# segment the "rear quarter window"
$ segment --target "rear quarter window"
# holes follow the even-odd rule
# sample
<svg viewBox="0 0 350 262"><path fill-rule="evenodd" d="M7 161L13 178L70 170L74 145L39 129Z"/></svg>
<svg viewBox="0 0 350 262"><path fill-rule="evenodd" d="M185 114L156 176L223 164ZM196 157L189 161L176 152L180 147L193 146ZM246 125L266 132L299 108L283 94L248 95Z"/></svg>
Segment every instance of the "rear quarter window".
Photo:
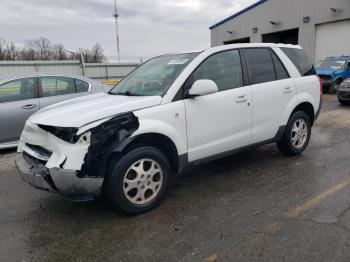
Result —
<svg viewBox="0 0 350 262"><path fill-rule="evenodd" d="M75 79L76 92L79 93L84 92L88 92L89 90L89 83L86 82L78 79Z"/></svg>
<svg viewBox="0 0 350 262"><path fill-rule="evenodd" d="M296 67L302 76L313 75L317 74L312 64L309 60L303 49L291 48L281 48L281 49L293 63Z"/></svg>

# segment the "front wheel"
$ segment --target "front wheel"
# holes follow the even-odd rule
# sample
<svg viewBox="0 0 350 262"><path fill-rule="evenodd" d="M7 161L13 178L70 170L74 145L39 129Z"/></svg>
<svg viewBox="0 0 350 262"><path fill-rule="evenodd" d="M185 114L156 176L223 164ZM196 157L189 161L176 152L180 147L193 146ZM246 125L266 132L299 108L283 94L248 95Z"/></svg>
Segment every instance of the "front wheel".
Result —
<svg viewBox="0 0 350 262"><path fill-rule="evenodd" d="M171 170L169 162L162 152L155 148L143 146L130 151L123 156L115 163L111 163L112 167L109 172L105 186L108 199L114 209L120 210L128 214L133 215L147 211L157 206L163 197L167 189L169 178L171 174Z"/></svg>
<svg viewBox="0 0 350 262"><path fill-rule="evenodd" d="M310 119L303 111L298 111L293 114L290 118L288 122L284 133L281 140L276 143L278 147L281 152L287 155L297 155L302 153L308 145L311 134L311 128Z"/></svg>

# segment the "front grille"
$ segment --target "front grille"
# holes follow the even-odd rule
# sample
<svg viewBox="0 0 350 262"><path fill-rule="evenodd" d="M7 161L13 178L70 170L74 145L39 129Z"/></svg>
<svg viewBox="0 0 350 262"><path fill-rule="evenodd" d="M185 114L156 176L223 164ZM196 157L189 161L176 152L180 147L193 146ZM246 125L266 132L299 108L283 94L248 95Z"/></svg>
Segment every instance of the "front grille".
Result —
<svg viewBox="0 0 350 262"><path fill-rule="evenodd" d="M23 154L23 155L25 162L33 167L37 168L37 169L33 171L37 171L38 168L41 171L37 173L39 173L46 172L44 173L48 172L48 169L45 167L46 161L41 160L36 158L24 151Z"/></svg>
<svg viewBox="0 0 350 262"><path fill-rule="evenodd" d="M50 158L52 154L53 153L44 148L40 146L26 143L26 146L40 155L46 158Z"/></svg>
<svg viewBox="0 0 350 262"><path fill-rule="evenodd" d="M47 183L55 190L57 190L57 189L50 175L49 170L45 165L46 163L47 162L36 158L32 156L26 152L23 152L23 156L24 160L27 164L31 166L30 171L34 174L42 176Z"/></svg>
<svg viewBox="0 0 350 262"><path fill-rule="evenodd" d="M339 91L338 94L339 97L343 99L350 99L350 92Z"/></svg>

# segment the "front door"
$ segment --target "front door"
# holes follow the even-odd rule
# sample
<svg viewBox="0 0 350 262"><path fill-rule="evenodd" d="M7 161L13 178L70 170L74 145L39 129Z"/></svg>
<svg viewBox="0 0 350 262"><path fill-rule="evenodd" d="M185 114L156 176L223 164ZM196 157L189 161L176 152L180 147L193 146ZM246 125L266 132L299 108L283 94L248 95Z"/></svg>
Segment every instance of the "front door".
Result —
<svg viewBox="0 0 350 262"><path fill-rule="evenodd" d="M188 153L189 161L193 161L229 151L250 144L251 140L252 110L252 92L250 86L243 86L243 77L239 51L235 50L230 50L212 55L199 66L190 78L192 82L202 79L208 79L212 80L217 84L219 92L213 94L192 98L185 99L188 146Z"/></svg>

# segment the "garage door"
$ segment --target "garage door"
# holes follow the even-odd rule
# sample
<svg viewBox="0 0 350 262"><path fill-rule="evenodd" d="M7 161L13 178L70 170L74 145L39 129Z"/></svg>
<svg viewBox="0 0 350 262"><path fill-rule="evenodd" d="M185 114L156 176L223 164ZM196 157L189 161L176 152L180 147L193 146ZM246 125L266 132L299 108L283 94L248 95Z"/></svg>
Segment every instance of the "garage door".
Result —
<svg viewBox="0 0 350 262"><path fill-rule="evenodd" d="M345 20L347 21L336 22L319 25L316 28L315 54L315 62L326 57L333 56L350 55L350 20Z"/></svg>

